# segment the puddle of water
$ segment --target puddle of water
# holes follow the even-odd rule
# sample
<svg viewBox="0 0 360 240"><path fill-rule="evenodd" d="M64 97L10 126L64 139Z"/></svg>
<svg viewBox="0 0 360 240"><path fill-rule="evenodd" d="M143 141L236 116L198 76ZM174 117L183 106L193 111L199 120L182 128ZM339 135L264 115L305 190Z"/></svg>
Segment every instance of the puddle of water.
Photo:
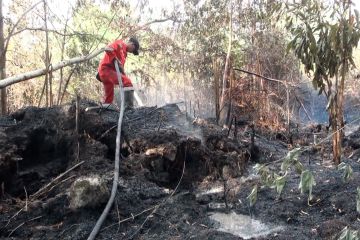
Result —
<svg viewBox="0 0 360 240"><path fill-rule="evenodd" d="M357 131L359 128L360 127L358 122L355 122L355 123L347 125L346 127L345 125L345 136L348 136L353 133Z"/></svg>
<svg viewBox="0 0 360 240"><path fill-rule="evenodd" d="M203 191L196 194L197 196L212 195L210 194L222 193L224 190L225 189L221 186L217 187L214 187L208 190Z"/></svg>
<svg viewBox="0 0 360 240"><path fill-rule="evenodd" d="M218 230L224 232L230 233L234 235L238 236L244 239L248 239L267 236L268 235L284 229L283 227L279 226L272 226L261 222L261 221L253 219L246 215L237 214L234 211L228 214L222 213L212 213L209 218L219 223Z"/></svg>
<svg viewBox="0 0 360 240"><path fill-rule="evenodd" d="M215 202L211 202L208 204L208 208L211 210L227 209L226 208L226 204L224 203ZM228 203L228 206L230 209L234 206L230 203Z"/></svg>

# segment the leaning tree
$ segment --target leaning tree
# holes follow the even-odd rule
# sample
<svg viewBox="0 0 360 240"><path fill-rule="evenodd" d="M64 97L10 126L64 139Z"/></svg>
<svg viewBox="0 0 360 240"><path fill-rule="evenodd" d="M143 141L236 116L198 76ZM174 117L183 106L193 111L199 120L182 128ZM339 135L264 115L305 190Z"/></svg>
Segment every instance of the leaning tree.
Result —
<svg viewBox="0 0 360 240"><path fill-rule="evenodd" d="M333 4L319 0L306 0L299 3L290 4L285 7L288 14L287 19L287 28L291 30L293 37L289 44L289 49L293 49L296 55L304 66L305 72L312 75L312 82L315 89L319 90L319 94L325 94L328 101L327 109L329 116L329 123L333 132L333 159L336 165L341 162L341 140L343 135L344 119L343 115L344 101L344 93L345 83L351 66L355 66L353 59L353 49L357 47L360 36L360 32L359 13L353 8L350 0L333 1Z"/></svg>

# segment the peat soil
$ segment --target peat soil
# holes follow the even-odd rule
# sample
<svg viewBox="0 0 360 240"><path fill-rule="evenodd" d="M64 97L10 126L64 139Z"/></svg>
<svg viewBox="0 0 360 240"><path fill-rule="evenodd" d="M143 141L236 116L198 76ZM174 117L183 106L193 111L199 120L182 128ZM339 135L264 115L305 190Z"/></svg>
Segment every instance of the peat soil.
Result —
<svg viewBox="0 0 360 240"><path fill-rule="evenodd" d="M356 189L360 184L360 131L356 131L344 140L344 161L353 167L353 179L346 183L342 181L342 173L331 164L331 150L330 141L324 141L320 146L310 148L299 157L303 166L314 173L316 184L313 190L313 200L309 202L306 194L302 195L299 189L300 176L294 171L290 171L282 196L278 197L276 190L261 186L260 177L254 174L253 166L257 163L266 164L272 170L279 172L282 158L296 145L307 146L311 145L314 130L311 126L293 134L291 146L278 134L266 134L245 124L237 126L237 131L228 131L206 120L189 118L179 110L178 105L168 105L161 107L147 107L126 111L122 128L120 175L117 197L97 239L329 239L336 238L345 226L360 230L360 216L356 210ZM0 239L86 239L103 209L106 201L101 206L73 210L69 206L69 193L71 184L79 177L99 175L111 190L114 164L116 129L119 113L109 110L97 110L85 111L86 107L96 106L91 102L82 99L76 112L76 103L50 108L25 108L9 116L0 118ZM213 219L214 214L225 216L250 216L252 220L242 223L246 226L246 235L235 220L225 221ZM250 208L247 197L257 183L259 187L256 204ZM273 231L264 231L253 223L260 221L265 225L275 227ZM326 133L316 128L318 140L325 138Z"/></svg>

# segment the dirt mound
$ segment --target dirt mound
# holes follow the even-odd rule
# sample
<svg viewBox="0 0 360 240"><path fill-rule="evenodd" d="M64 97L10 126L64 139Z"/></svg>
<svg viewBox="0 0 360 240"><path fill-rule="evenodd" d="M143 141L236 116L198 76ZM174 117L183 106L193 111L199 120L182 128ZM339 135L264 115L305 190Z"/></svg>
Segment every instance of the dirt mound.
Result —
<svg viewBox="0 0 360 240"><path fill-rule="evenodd" d="M80 104L78 121L79 135L75 131L76 108L75 104L47 109L27 108L15 113L6 120L11 123L0 127L1 140L0 151L3 153L0 158L0 181L3 185L3 201L0 220L6 223L1 229L0 236L13 236L21 238L27 236L48 239L55 236L60 237L71 236L71 239L83 239L90 231L102 209L85 209L74 213L69 209L68 193L70 185L78 176L98 174L111 186L116 130L118 113L114 111L95 110L85 111L86 107L94 105L83 100ZM125 111L121 149L122 159L120 172L121 178L117 200L117 207L123 217L131 215L143 207L149 206L170 193L166 188L174 188L182 176L181 188L190 189L205 178L220 179L241 176L249 159L248 146L227 138L226 132L222 132L218 127L209 127L207 123L194 124L182 114L175 104L162 107L143 108ZM53 183L52 180L76 164L81 164ZM78 219L82 219L81 226L71 227ZM26 226L12 232L22 221ZM115 221L114 216L110 216L108 222ZM12 218L18 209L22 209L19 214ZM184 161L187 169L183 175ZM28 204L27 209L22 208L24 203ZM34 227L42 223L41 227Z"/></svg>
<svg viewBox="0 0 360 240"><path fill-rule="evenodd" d="M345 225L354 229L359 228L359 215L356 211L356 189L359 185L360 180L356 132L344 141L347 145L346 155L352 153L351 157L343 159L353 168L353 179L348 183L343 183L341 172L329 165L331 146L327 146L321 151L307 151L299 157L304 167L314 173L316 184L313 191L314 201L308 206L307 196L302 196L298 187L300 178L295 172L288 173L282 198L278 198L276 191L261 185L259 176L253 174L252 168L253 162L267 163L271 171L279 171L282 159L288 152L288 144L273 138L274 132L268 137L262 136L247 126L238 126L238 136L202 119L188 119L175 104L162 107L147 107L125 111L121 147L120 178L118 184L118 193L112 208L97 239L240 239L249 237L255 239L329 239L335 237ZM114 111L84 110L94 103L81 101L78 118L74 104L47 109L27 108L17 112L11 116L0 118L0 238L23 239L86 239L103 209L102 199L96 199L100 206L91 202L88 206L70 209L70 190L73 183L79 178L95 176L110 190L112 182L114 163L116 128L118 113ZM250 208L247 197L255 185L259 186L256 205ZM217 222L208 216L219 212L223 222ZM311 131L307 140L310 144L314 135ZM258 233L259 229L265 229L266 234ZM299 135L294 144L304 138ZM77 119L79 132L75 131ZM92 196L87 193L88 201ZM246 230L245 236L240 229Z"/></svg>

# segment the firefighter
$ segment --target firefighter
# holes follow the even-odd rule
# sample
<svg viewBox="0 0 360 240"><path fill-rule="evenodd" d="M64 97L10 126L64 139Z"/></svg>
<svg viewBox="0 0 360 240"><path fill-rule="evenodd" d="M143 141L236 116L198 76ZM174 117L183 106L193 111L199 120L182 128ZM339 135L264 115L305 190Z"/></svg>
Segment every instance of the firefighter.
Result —
<svg viewBox="0 0 360 240"><path fill-rule="evenodd" d="M106 107L110 106L112 104L114 97L114 86L119 84L117 75L115 67L115 60L119 61L119 66L121 74L123 86L125 91L125 103L124 101L126 107L133 107L133 99L134 94L133 87L132 83L130 79L125 73L124 67L128 51L129 52L135 55L139 55L139 43L137 39L132 36L126 43L122 40L117 40L112 43L106 48L104 57L100 62L98 69L97 79L103 83L104 87L104 102L103 106Z"/></svg>

